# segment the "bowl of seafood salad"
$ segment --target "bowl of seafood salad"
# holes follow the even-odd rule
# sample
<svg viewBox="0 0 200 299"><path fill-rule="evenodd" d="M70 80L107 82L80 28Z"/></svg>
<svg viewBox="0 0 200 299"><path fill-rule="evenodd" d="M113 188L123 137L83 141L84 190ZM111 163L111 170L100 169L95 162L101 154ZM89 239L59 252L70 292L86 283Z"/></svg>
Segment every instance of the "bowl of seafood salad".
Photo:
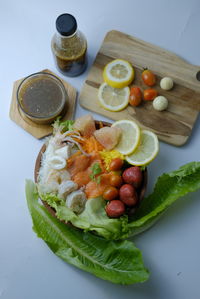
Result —
<svg viewBox="0 0 200 299"><path fill-rule="evenodd" d="M124 131L123 126L97 121L95 121L91 115L86 115L79 118L75 121L70 120L62 122L58 119L54 124L53 136L47 138L37 158L35 166L35 178L39 195L46 208L56 217L60 220L85 231L90 231L107 239L120 239L125 238L130 235L129 226L144 196L147 180L147 171L146 166L133 165L128 162L127 155L123 154L124 148L122 145L123 135L128 134ZM133 152L137 151L138 146Z"/></svg>

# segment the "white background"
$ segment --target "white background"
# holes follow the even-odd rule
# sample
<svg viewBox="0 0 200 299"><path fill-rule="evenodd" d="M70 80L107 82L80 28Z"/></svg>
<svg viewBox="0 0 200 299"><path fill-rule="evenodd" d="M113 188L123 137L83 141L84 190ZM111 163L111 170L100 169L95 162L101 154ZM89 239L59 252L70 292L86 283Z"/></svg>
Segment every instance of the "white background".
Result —
<svg viewBox="0 0 200 299"><path fill-rule="evenodd" d="M89 69L105 35L109 30L116 29L157 45L173 52L193 64L200 65L200 41L199 37L200 21L200 1L172 0L130 1L126 0L120 1L108 0L94 1L90 0L78 1L60 0L54 1L40 0L28 1L0 0L0 139L0 273L0 299L6 299L75 298L100 299L104 298L171 299L200 299L200 234L200 203L199 198L200 192L193 193L181 199L171 207L158 223L148 231L134 239L135 243L142 251L145 263L151 273L149 281L145 283L129 286L114 285L73 267L65 263L53 254L43 241L36 236L32 229L32 222L27 208L24 191L25 179L29 178L33 179L33 172L36 156L43 142L34 138L9 119L9 109L11 98L13 81L35 72L48 68L57 73L51 53L50 42L55 30L55 21L58 15L66 12L71 13L76 17L80 28L88 39L89 68L81 77L65 79L80 91ZM161 173L173 170L190 161L199 160L200 142L199 134L200 124L200 119L198 119L189 141L185 146L178 148L161 142L159 156L149 167L150 174L148 192L152 190L155 180ZM85 111L77 105L76 116L82 115ZM98 119L104 119L99 115L93 115Z"/></svg>

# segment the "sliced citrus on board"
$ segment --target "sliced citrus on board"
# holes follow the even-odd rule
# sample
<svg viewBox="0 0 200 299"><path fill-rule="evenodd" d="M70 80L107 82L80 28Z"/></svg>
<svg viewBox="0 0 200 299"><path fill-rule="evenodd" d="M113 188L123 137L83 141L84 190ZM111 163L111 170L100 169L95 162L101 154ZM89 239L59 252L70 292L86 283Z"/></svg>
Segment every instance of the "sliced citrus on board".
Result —
<svg viewBox="0 0 200 299"><path fill-rule="evenodd" d="M116 59L107 64L104 69L103 73L103 77L105 82L112 87L117 88L122 88L129 85L133 80L134 78L134 70L132 66L128 61L120 59Z"/></svg>
<svg viewBox="0 0 200 299"><path fill-rule="evenodd" d="M141 134L140 143L139 145L133 153L127 156L126 157L127 162L133 165L140 166L149 164L157 155L159 151L159 144L157 136L153 132L146 130L141 130Z"/></svg>
<svg viewBox="0 0 200 299"><path fill-rule="evenodd" d="M99 87L98 94L98 98L100 102L101 106L107 110L112 111L118 111L122 110L128 106L129 100L130 91L129 87L119 88L121 89L111 87L106 83L105 82Z"/></svg>
<svg viewBox="0 0 200 299"><path fill-rule="evenodd" d="M112 127L119 127L122 131L121 137L119 142L115 148L114 149L118 151L122 154L124 155L128 155L132 153L137 147L140 141L140 129L138 125L133 121L129 120L119 120L112 124Z"/></svg>

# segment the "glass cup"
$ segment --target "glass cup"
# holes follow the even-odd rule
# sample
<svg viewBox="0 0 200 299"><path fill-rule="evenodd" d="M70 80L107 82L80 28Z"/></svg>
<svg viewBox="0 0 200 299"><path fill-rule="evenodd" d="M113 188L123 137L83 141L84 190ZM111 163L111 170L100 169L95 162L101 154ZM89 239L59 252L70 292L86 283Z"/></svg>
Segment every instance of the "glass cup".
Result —
<svg viewBox="0 0 200 299"><path fill-rule="evenodd" d="M43 72L39 72L30 75L25 78L20 84L17 90L17 100L20 111L28 118L35 123L40 124L49 124L53 122L58 116L62 116L66 111L67 101L69 100L67 92L63 84L60 79L53 75L49 73Z"/></svg>

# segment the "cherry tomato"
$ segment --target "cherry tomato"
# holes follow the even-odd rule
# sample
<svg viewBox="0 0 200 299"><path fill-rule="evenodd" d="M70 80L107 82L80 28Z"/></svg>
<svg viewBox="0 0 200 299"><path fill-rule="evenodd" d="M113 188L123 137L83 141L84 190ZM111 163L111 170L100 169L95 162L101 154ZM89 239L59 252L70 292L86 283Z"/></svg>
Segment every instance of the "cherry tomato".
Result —
<svg viewBox="0 0 200 299"><path fill-rule="evenodd" d="M143 81L147 86L151 86L155 85L156 79L155 75L149 70L147 69L142 72L142 77Z"/></svg>
<svg viewBox="0 0 200 299"><path fill-rule="evenodd" d="M137 194L135 189L132 185L128 184L124 184L120 189L119 193L120 197L120 200L126 204L128 206L133 206L137 203L138 199Z"/></svg>
<svg viewBox="0 0 200 299"><path fill-rule="evenodd" d="M141 103L142 99L142 93L139 87L133 87L130 89L130 93L129 102L131 106L137 106Z"/></svg>
<svg viewBox="0 0 200 299"><path fill-rule="evenodd" d="M112 176L110 178L110 185L116 187L120 187L122 184L123 183L122 178L121 176L116 174L112 174Z"/></svg>
<svg viewBox="0 0 200 299"><path fill-rule="evenodd" d="M145 90L144 91L144 100L148 100L146 101L150 100L154 100L157 96L158 94L156 90L154 89L147 89Z"/></svg>
<svg viewBox="0 0 200 299"><path fill-rule="evenodd" d="M133 185L135 188L139 188L141 185L143 177L141 169L137 166L133 166L128 168L123 172L122 177L125 183Z"/></svg>
<svg viewBox="0 0 200 299"><path fill-rule="evenodd" d="M124 163L122 159L118 158L116 158L112 160L110 164L110 169L111 171L115 171L120 170L123 164Z"/></svg>
<svg viewBox="0 0 200 299"><path fill-rule="evenodd" d="M107 204L106 208L106 212L108 217L116 218L119 217L125 213L125 206L123 202L119 200L113 200Z"/></svg>
<svg viewBox="0 0 200 299"><path fill-rule="evenodd" d="M107 186L109 187L106 187L103 193L103 197L105 200L109 200L110 201L114 199L118 196L119 192L120 191L116 190L118 189L112 186Z"/></svg>

